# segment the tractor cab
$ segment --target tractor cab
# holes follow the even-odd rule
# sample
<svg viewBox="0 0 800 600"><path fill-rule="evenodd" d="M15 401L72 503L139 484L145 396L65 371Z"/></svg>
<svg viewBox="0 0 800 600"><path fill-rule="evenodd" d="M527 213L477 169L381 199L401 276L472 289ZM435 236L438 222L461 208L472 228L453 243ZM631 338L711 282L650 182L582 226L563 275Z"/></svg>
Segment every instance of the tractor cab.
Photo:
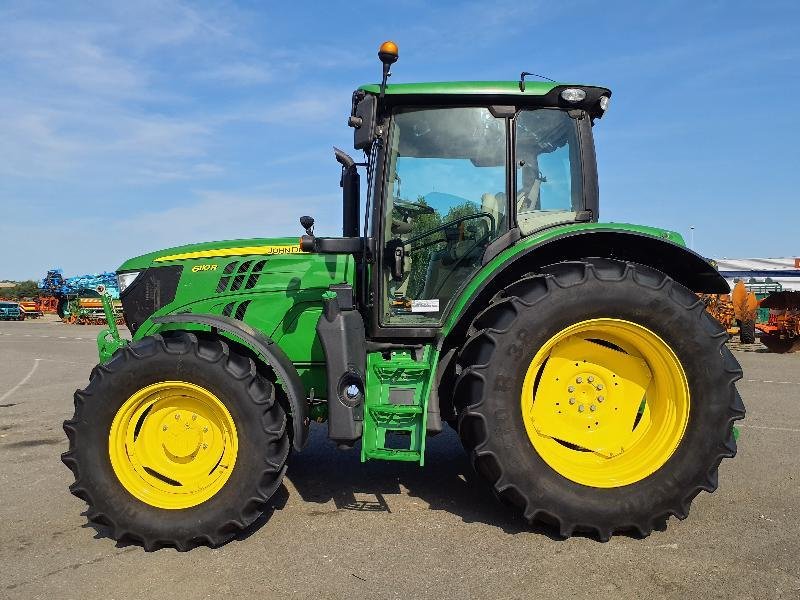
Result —
<svg viewBox="0 0 800 600"><path fill-rule="evenodd" d="M359 176L354 160L337 149L337 159L343 164L344 236L351 240L353 253L375 267L361 269L360 307L372 337L433 337L447 316L460 290L488 260L524 237L557 225L598 220L597 178L591 124L606 111L611 93L607 88L527 81L498 82L460 82L386 85L390 65L397 59L397 47L387 42L378 53L384 64L384 78L380 85L363 85L354 92L350 120L356 150L364 150L367 179L367 202L363 230L360 224ZM305 238L305 249L320 252L341 252L343 240Z"/></svg>

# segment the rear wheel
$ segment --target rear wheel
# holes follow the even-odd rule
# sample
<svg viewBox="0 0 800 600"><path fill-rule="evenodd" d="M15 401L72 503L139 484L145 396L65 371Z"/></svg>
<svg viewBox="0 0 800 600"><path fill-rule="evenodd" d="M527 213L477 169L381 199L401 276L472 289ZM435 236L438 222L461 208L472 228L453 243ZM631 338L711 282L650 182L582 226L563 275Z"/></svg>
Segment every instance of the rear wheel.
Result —
<svg viewBox="0 0 800 600"><path fill-rule="evenodd" d="M89 504L89 519L110 526L114 539L134 539L150 550L169 544L183 551L201 542L214 546L225 542L254 521L281 482L289 449L286 414L276 398L274 385L259 374L252 359L233 353L222 339L202 339L186 332L168 337L153 336L134 343L117 352L108 363L94 368L88 388L75 393L75 417L63 424L70 441L70 450L61 457L77 478L70 490Z"/></svg>
<svg viewBox="0 0 800 600"><path fill-rule="evenodd" d="M775 333L763 334L760 336L760 340L767 348L770 352L779 353L785 353L799 351L800 349L800 337L791 337Z"/></svg>
<svg viewBox="0 0 800 600"><path fill-rule="evenodd" d="M633 530L647 536L658 522L671 515L686 518L691 500L702 490L713 491L717 485L717 468L721 460L737 452L731 422L744 416L744 408L733 383L742 376L739 365L724 345L728 335L707 313L695 295L660 272L642 266L602 259L555 264L540 275L527 276L507 287L472 323L471 334L457 358L460 371L454 397L462 403L458 429L477 472L489 481L498 497L519 508L530 522L537 519L556 524L562 536L589 530L605 541L617 530Z"/></svg>
<svg viewBox="0 0 800 600"><path fill-rule="evenodd" d="M756 342L756 335L755 320L746 320L744 321L739 321L739 330L740 342L744 344L751 344Z"/></svg>

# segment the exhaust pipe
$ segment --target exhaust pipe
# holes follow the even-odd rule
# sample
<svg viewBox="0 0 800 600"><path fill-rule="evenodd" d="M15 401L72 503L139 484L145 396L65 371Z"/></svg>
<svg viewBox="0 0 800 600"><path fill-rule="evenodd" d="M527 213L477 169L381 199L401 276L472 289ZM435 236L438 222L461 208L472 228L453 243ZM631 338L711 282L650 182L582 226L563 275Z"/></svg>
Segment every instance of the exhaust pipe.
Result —
<svg viewBox="0 0 800 600"><path fill-rule="evenodd" d="M360 233L359 229L360 217L360 178L355 161L348 154L341 150L334 147L334 151L336 159L342 166L342 173L340 183L340 187L342 187L343 205L342 233L343 237L359 237Z"/></svg>

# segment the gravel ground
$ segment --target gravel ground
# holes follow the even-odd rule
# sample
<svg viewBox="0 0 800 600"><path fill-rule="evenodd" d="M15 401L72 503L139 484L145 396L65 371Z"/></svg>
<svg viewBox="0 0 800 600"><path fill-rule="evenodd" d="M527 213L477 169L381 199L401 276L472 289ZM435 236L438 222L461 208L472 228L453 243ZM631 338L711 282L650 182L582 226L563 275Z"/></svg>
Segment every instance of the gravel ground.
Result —
<svg viewBox="0 0 800 600"><path fill-rule="evenodd" d="M231 543L214 550L204 547L182 554L170 548L147 554L137 545L117 545L102 528L89 527L83 515L85 504L67 492L73 477L58 457L68 447L60 422L72 415L72 391L83 386L96 359L95 337L100 328L39 320L0 324L0 598L189 598L248 597L349 598L681 598L800 598L800 586L800 355L771 355L754 346L734 350L746 373L739 387L748 410L736 459L722 462L719 491L698 496L686 521L669 520L668 528L642 540L621 535L604 544L583 536L559 541L547 530L529 528L509 514L473 478L456 436L451 430L429 440L425 468L399 463L360 464L357 451L338 452L327 442L324 427L315 427L309 448L291 458L285 483L272 499L272 513Z"/></svg>

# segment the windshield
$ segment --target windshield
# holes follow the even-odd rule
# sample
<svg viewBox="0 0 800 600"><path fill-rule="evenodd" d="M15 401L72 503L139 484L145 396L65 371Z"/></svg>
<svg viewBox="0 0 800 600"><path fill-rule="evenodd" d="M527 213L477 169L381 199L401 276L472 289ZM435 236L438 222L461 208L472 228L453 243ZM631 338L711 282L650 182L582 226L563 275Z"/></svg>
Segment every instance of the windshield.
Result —
<svg viewBox="0 0 800 600"><path fill-rule="evenodd" d="M387 178L385 182L384 252L391 259L398 247L402 248L402 263L392 271L391 265L386 265L384 276L384 323L429 323L439 321L458 288L479 268L485 247L507 228L506 191L506 120L494 117L486 107L403 108L394 113L389 143Z"/></svg>
<svg viewBox="0 0 800 600"><path fill-rule="evenodd" d="M562 222L575 220L576 214L583 206L582 173L577 135L577 121L563 111L551 109L521 110L516 119L516 163L517 221L522 235L527 235L540 228Z"/></svg>

